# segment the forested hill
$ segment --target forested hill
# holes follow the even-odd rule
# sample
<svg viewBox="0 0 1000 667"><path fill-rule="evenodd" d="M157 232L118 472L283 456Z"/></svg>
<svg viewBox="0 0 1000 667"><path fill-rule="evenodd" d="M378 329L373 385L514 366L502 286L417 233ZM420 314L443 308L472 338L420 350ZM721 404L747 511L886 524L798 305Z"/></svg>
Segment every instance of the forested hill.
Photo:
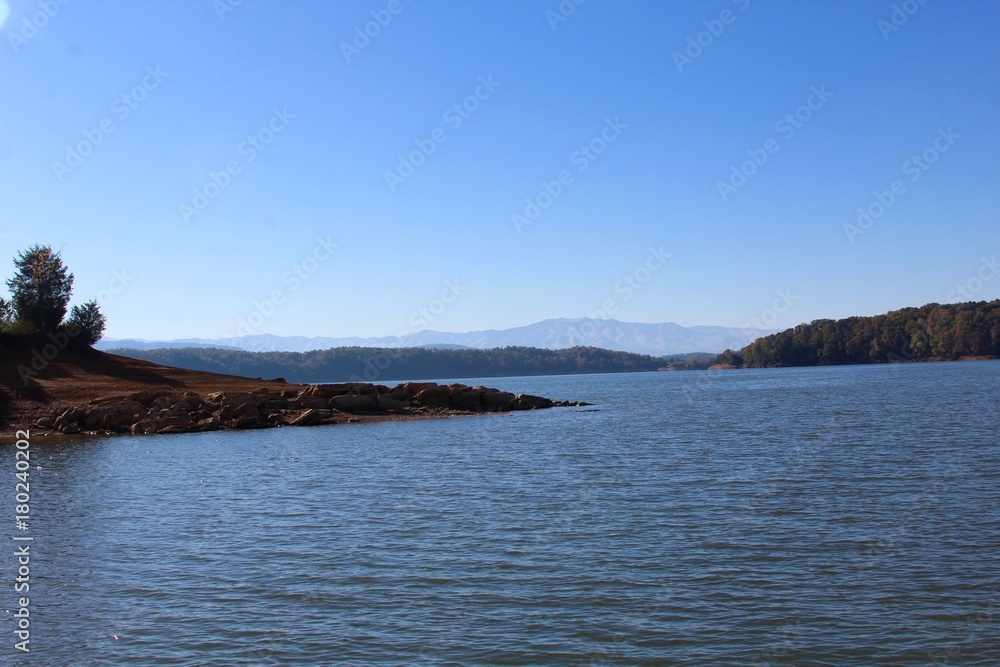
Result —
<svg viewBox="0 0 1000 667"><path fill-rule="evenodd" d="M907 308L872 317L853 317L837 320L819 320L758 339L736 354L736 363L742 362L746 367L800 366L880 363L908 361L953 360L965 357L1000 357L1000 300L943 305L934 303L918 308Z"/></svg>
<svg viewBox="0 0 1000 667"><path fill-rule="evenodd" d="M173 367L268 379L281 377L290 382L307 383L346 381L380 382L389 380L479 377L654 371L666 364L662 358L590 347L578 347L556 350L522 347L509 347L490 349L457 349L341 347L305 352L262 352L209 348L184 348L148 350L118 349L110 352Z"/></svg>

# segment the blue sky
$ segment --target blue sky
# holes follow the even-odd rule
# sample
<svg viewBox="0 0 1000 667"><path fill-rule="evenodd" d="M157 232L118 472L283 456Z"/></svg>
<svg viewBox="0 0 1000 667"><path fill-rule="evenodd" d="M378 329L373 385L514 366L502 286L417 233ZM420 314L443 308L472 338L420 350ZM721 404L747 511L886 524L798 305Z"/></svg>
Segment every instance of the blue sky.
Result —
<svg viewBox="0 0 1000 667"><path fill-rule="evenodd" d="M240 332L291 335L399 335L424 327L455 331L517 326L552 317L610 316L627 321L782 327L822 317L875 314L903 306L1000 297L1000 276L991 261L1000 251L1000 135L998 131L1000 2L924 2L604 1L356 2L1 0L0 49L0 258L38 242L55 246L76 276L75 300L98 298L109 320L108 337L222 337Z"/></svg>

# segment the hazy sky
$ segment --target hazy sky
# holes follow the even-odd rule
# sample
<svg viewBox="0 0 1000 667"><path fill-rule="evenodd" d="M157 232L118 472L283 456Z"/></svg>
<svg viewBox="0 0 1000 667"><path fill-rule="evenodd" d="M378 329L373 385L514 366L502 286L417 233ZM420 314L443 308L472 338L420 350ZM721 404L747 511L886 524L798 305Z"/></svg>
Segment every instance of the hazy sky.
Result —
<svg viewBox="0 0 1000 667"><path fill-rule="evenodd" d="M903 306L1000 297L1000 166L999 162L1000 3L955 0L835 2L716 0L699 2L382 0L357 2L0 0L0 188L0 276L10 277L14 252L39 242L57 247L76 276L75 302L98 297L109 320L108 337L218 337L248 332L290 335L395 335L428 328L458 331L516 326L551 317L612 316L620 320L742 326L755 319L775 329L821 317L875 314Z"/></svg>

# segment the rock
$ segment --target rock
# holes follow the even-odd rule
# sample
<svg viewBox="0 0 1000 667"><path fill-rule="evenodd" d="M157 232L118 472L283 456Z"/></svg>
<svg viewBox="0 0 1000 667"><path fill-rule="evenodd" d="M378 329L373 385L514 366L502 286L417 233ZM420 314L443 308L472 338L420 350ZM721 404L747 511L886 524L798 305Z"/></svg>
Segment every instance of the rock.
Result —
<svg viewBox="0 0 1000 667"><path fill-rule="evenodd" d="M218 402L223 399L227 395L223 390L218 392L214 392L205 396L206 400L213 403Z"/></svg>
<svg viewBox="0 0 1000 667"><path fill-rule="evenodd" d="M418 392L415 397L415 402L422 405L441 407L450 407L451 403L450 398L449 387L435 385L424 389Z"/></svg>
<svg viewBox="0 0 1000 667"><path fill-rule="evenodd" d="M465 388L452 393L450 396L451 404L457 408L470 411L481 411L483 406L481 400L482 392L474 389Z"/></svg>
<svg viewBox="0 0 1000 667"><path fill-rule="evenodd" d="M410 406L410 402L396 399L389 395L379 395L377 398L377 405L378 409L391 412L401 412Z"/></svg>
<svg viewBox="0 0 1000 667"><path fill-rule="evenodd" d="M220 403L220 407L234 407L246 405L251 405L256 408L259 404L258 400L251 396L243 394L245 395L227 395L221 398Z"/></svg>
<svg viewBox="0 0 1000 667"><path fill-rule="evenodd" d="M187 429L191 424L191 418L185 414L177 413L172 413L156 420L158 430L168 427L171 427L179 429Z"/></svg>
<svg viewBox="0 0 1000 667"><path fill-rule="evenodd" d="M104 430L112 432L118 432L123 422L116 412L105 416L101 423L101 426Z"/></svg>
<svg viewBox="0 0 1000 667"><path fill-rule="evenodd" d="M44 429L52 429L55 427L54 423L56 418L49 416L47 417L43 417L37 420L36 425L37 426Z"/></svg>
<svg viewBox="0 0 1000 667"><path fill-rule="evenodd" d="M130 432L135 435L151 435L156 433L159 425L156 420L144 420L131 425Z"/></svg>
<svg viewBox="0 0 1000 667"><path fill-rule="evenodd" d="M60 429L60 432L67 435L77 434L81 432L80 427L75 423L68 423Z"/></svg>
<svg viewBox="0 0 1000 667"><path fill-rule="evenodd" d="M225 421L249 418L258 419L258 405L254 402L252 403L246 403L224 406L219 412L219 418Z"/></svg>
<svg viewBox="0 0 1000 667"><path fill-rule="evenodd" d="M273 413L269 414L265 417L265 422L272 425L279 426L288 424L287 418L284 413L278 412Z"/></svg>
<svg viewBox="0 0 1000 667"><path fill-rule="evenodd" d="M413 397L408 393L403 385L398 385L390 389L384 394L387 396L398 401L408 401Z"/></svg>
<svg viewBox="0 0 1000 667"><path fill-rule="evenodd" d="M84 417L85 413L86 414L84 410L77 408L69 408L63 412L60 416L65 422L75 422Z"/></svg>
<svg viewBox="0 0 1000 667"><path fill-rule="evenodd" d="M92 429L103 422L107 416L115 416L117 413L115 409L106 407L93 410L84 415L82 419L82 426L86 429Z"/></svg>
<svg viewBox="0 0 1000 667"><path fill-rule="evenodd" d="M315 396L301 396L290 402L292 407L299 409L326 409L331 399Z"/></svg>
<svg viewBox="0 0 1000 667"><path fill-rule="evenodd" d="M243 429L256 428L262 424L256 415L253 416L246 416L240 417L230 422L229 427L235 429Z"/></svg>
<svg viewBox="0 0 1000 667"><path fill-rule="evenodd" d="M323 398L330 398L350 393L354 390L352 384L348 383L342 383L340 384L326 384L312 385L302 392L305 395Z"/></svg>
<svg viewBox="0 0 1000 667"><path fill-rule="evenodd" d="M290 421L289 424L293 426L305 426L316 425L331 417L332 413L326 410L311 409L304 412Z"/></svg>
<svg viewBox="0 0 1000 667"><path fill-rule="evenodd" d="M481 396L483 405L487 411L494 412L506 412L512 409L516 397L513 393L494 390L483 391Z"/></svg>
<svg viewBox="0 0 1000 667"><path fill-rule="evenodd" d="M520 410L544 409L553 407L553 401L547 398L523 394L518 394L515 399L513 409Z"/></svg>
<svg viewBox="0 0 1000 667"><path fill-rule="evenodd" d="M416 383L410 382L412 383L406 383L400 386L403 390L411 399L416 397L423 390L434 388L439 386L438 384L433 382Z"/></svg>
<svg viewBox="0 0 1000 667"><path fill-rule="evenodd" d="M364 395L352 395L338 396L334 397L329 400L329 407L335 409L348 412L367 411L374 411L379 409L379 397L375 394L366 394Z"/></svg>
<svg viewBox="0 0 1000 667"><path fill-rule="evenodd" d="M211 431L218 430L220 427L219 419L213 417L206 419L200 420L195 423L193 429L200 431Z"/></svg>
<svg viewBox="0 0 1000 667"><path fill-rule="evenodd" d="M140 415L145 416L147 411L145 407L141 402L133 401L125 401L114 406L115 413L125 420L135 421L135 418Z"/></svg>
<svg viewBox="0 0 1000 667"><path fill-rule="evenodd" d="M159 398L169 394L169 390L159 389L148 389L135 392L127 396L127 400L142 403L143 405L147 405Z"/></svg>

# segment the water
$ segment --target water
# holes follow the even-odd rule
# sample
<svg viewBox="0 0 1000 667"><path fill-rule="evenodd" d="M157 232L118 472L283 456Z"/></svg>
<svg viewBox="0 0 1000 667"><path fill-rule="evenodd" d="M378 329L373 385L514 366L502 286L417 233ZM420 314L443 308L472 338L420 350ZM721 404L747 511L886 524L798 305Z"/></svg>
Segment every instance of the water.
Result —
<svg viewBox="0 0 1000 667"><path fill-rule="evenodd" d="M10 616L0 651L7 665L1000 665L1000 361L896 366L492 379L487 384L562 399L589 400L597 406L446 420L136 438L69 439L33 442L32 499L32 653L16 657ZM4 510L13 515L13 455L7 449L10 493L3 492ZM16 567L9 553L0 557L9 582ZM5 587L3 607L14 609L14 593Z"/></svg>

